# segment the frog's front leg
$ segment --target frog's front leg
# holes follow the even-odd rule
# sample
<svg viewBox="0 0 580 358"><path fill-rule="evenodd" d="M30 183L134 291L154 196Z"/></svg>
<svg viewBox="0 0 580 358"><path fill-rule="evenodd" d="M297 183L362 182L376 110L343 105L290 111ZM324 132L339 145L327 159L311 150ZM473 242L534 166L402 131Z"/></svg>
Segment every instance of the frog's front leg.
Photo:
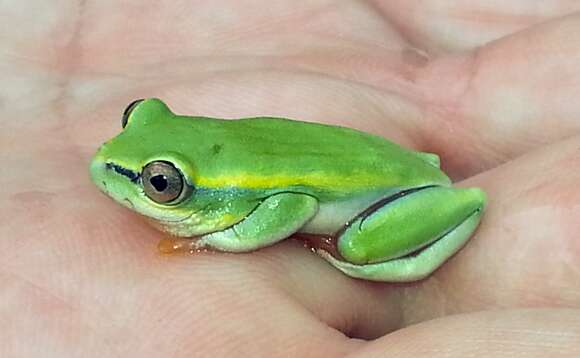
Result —
<svg viewBox="0 0 580 358"><path fill-rule="evenodd" d="M271 245L290 236L315 215L318 210L318 201L312 196L296 193L282 193L272 195L266 198L251 212L241 221L228 229L204 235L192 242L195 249L210 248L220 251L233 252L247 252Z"/></svg>
<svg viewBox="0 0 580 358"><path fill-rule="evenodd" d="M338 252L343 258L338 258L325 251L318 251L326 260L349 276L379 281L404 282L418 280L426 277L463 246L478 225L485 203L485 194L479 189L467 189L434 186L406 190L377 202L351 221L337 234L338 242Z"/></svg>

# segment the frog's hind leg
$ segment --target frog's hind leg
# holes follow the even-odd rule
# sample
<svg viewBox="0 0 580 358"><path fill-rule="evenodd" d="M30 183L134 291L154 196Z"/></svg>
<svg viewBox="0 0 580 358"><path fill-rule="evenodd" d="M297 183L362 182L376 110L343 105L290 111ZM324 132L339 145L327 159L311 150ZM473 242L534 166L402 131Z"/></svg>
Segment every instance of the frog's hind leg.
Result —
<svg viewBox="0 0 580 358"><path fill-rule="evenodd" d="M348 223L342 231L338 233L338 251L342 257L336 257L320 249L318 253L340 270L350 276L378 281L403 282L419 280L427 276L461 248L466 242L479 223L485 202L485 195L480 189L461 189L434 186L407 190L385 199L373 205L363 213Z"/></svg>

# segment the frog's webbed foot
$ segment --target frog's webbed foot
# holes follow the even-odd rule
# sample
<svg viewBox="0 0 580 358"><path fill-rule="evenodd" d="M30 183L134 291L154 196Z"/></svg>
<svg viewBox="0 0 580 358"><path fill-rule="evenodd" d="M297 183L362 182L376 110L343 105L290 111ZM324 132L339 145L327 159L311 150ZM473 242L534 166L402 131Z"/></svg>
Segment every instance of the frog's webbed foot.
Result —
<svg viewBox="0 0 580 358"><path fill-rule="evenodd" d="M409 189L382 200L373 205L346 225L337 235L338 241L338 251L341 257L336 257L323 250L317 250L320 255L349 276L378 281L403 282L419 280L429 275L464 245L479 223L485 203L485 194L479 189L467 189L434 186Z"/></svg>

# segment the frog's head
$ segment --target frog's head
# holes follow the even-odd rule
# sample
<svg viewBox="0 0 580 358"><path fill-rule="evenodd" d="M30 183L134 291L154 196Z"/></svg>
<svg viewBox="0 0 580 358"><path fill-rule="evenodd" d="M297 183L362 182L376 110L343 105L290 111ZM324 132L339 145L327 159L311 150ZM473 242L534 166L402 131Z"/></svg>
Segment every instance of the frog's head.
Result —
<svg viewBox="0 0 580 358"><path fill-rule="evenodd" d="M157 99L135 100L127 107L122 116L123 131L100 148L91 162L90 172L93 182L106 194L119 203L151 219L154 225L162 230L178 236L194 236L222 230L242 220L257 204L251 193L233 188L205 188L197 186L198 174L194 160L189 156L192 146L180 138L186 130L187 121L171 112L163 102ZM187 135L188 142L195 141L195 136Z"/></svg>

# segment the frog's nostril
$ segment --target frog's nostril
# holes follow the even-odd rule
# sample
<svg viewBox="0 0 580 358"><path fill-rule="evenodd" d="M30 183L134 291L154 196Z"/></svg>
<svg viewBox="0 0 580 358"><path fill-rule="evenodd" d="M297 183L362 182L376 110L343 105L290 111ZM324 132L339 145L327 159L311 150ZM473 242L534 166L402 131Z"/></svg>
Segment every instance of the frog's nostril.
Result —
<svg viewBox="0 0 580 358"><path fill-rule="evenodd" d="M125 198L124 201L125 201L129 204L130 208L134 210L135 208L135 206L129 198Z"/></svg>

